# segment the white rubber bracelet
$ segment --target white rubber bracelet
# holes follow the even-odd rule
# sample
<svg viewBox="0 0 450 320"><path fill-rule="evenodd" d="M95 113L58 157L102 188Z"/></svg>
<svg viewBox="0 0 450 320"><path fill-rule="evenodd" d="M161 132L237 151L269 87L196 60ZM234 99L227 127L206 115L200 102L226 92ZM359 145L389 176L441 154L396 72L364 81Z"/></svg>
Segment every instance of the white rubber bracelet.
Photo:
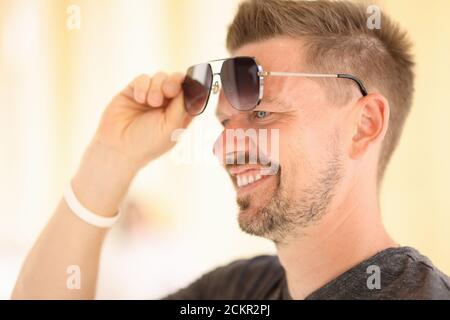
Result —
<svg viewBox="0 0 450 320"><path fill-rule="evenodd" d="M64 198L67 204L73 213L79 218L89 224L101 228L108 228L112 227L119 218L120 214L120 210L116 215L112 217L104 217L91 212L82 205L76 197L74 193L70 182L69 185L64 194Z"/></svg>

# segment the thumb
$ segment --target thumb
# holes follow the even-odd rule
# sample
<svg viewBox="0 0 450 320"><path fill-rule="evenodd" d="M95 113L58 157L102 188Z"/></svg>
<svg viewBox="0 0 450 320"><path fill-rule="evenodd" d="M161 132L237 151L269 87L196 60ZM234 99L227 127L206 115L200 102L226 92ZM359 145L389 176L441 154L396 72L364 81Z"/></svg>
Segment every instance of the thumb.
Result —
<svg viewBox="0 0 450 320"><path fill-rule="evenodd" d="M193 117L190 116L186 111L184 107L184 99L181 91L170 103L167 107L165 111L166 115L165 115L167 127L173 130L179 128L186 128L191 121Z"/></svg>

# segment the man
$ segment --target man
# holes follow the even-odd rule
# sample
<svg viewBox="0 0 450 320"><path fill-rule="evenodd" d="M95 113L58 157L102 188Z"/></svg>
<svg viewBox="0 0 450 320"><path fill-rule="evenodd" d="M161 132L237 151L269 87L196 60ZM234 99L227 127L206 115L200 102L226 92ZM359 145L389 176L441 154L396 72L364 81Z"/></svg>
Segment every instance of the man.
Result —
<svg viewBox="0 0 450 320"><path fill-rule="evenodd" d="M246 110L240 104L244 98L242 92L225 89L220 95L217 113L224 129L214 150L220 158L227 156L225 130L278 129L278 153L276 174L261 176L262 164L224 164L236 188L239 209L239 226L246 232L275 241L278 255L237 261L208 273L189 286L167 297L175 299L450 299L450 280L414 248L400 246L388 235L381 221L378 199L379 186L389 160L397 144L412 102L413 86L413 61L407 36L387 16L382 15L381 28L372 30L367 27L366 7L348 2L314 1L256 1L243 2L229 30L226 44L233 57L254 57L266 72L256 74L264 77L264 94L261 102ZM27 258L13 293L13 298L94 298L100 248L106 231L98 226L109 225L132 179L142 167L170 149L175 143L169 138L174 129L186 127L193 118L182 107L188 108L186 81L185 75L158 73L152 77L141 75L114 98L104 113L97 131L71 184L72 192L61 201L54 215ZM66 285L66 267L75 262L83 271L83 287L79 290L67 290ZM247 144L239 151L233 138L234 153L249 153ZM277 78L276 71L286 74Z"/></svg>

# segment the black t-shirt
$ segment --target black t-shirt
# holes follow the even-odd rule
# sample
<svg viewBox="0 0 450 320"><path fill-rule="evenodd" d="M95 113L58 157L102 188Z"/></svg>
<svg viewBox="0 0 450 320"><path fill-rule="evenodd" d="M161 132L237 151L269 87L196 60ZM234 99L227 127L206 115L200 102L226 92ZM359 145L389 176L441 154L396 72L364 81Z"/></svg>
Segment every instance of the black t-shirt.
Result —
<svg viewBox="0 0 450 320"><path fill-rule="evenodd" d="M350 269L305 298L309 300L322 299L445 299L450 300L450 278L437 269L430 260L411 247L388 248ZM291 299L287 286L284 270L276 256L265 255L245 260L239 260L218 268L206 274L190 285L164 298L181 300L224 299L233 299L242 300L253 299L257 300L286 299ZM376 274L371 266L375 266L378 271L379 278L378 282L368 278Z"/></svg>

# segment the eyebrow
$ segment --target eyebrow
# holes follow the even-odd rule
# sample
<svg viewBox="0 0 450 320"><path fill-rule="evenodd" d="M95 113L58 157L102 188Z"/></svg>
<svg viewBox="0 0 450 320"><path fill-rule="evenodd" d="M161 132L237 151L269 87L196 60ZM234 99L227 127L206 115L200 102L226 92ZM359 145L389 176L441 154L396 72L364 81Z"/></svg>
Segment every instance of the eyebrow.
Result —
<svg viewBox="0 0 450 320"><path fill-rule="evenodd" d="M257 108L266 104L270 104L280 108L280 110L277 110L273 112L280 111L284 111L293 109L293 106L280 99L277 97L269 98L271 97L264 97L260 104L250 111L254 111L259 109ZM227 117L227 114L223 112L219 111L219 108L216 108L215 116L220 119L222 117Z"/></svg>
<svg viewBox="0 0 450 320"><path fill-rule="evenodd" d="M283 111L290 110L293 108L292 105L282 100L277 97L263 97L263 99L261 102L259 106L267 104L273 105L279 108L281 109L278 111ZM256 109L259 107L257 106L255 109Z"/></svg>

